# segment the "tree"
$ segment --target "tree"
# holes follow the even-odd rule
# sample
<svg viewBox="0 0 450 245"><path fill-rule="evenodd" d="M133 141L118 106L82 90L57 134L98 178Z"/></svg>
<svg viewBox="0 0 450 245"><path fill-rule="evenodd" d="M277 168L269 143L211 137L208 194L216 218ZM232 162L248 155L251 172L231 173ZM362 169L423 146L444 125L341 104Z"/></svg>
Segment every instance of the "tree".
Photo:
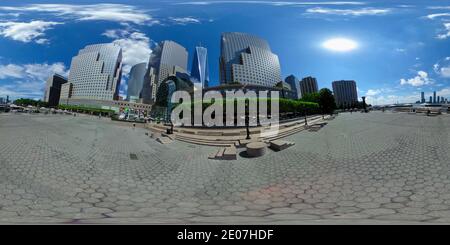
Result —
<svg viewBox="0 0 450 245"><path fill-rule="evenodd" d="M322 109L324 113L332 113L336 107L335 99L331 91L327 88L322 88L319 92L319 104Z"/></svg>
<svg viewBox="0 0 450 245"><path fill-rule="evenodd" d="M312 92L314 93L308 93L301 96L303 97L299 100L306 102L308 102L319 103L320 101L320 94L316 92Z"/></svg>

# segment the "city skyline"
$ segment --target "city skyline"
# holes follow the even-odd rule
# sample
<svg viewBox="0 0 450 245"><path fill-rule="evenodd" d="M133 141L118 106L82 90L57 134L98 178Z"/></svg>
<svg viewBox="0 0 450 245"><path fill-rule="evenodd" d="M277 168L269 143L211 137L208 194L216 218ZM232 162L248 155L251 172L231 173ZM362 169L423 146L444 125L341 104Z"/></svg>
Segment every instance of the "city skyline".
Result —
<svg viewBox="0 0 450 245"><path fill-rule="evenodd" d="M374 104L390 104L396 102L415 103L423 90L427 96L436 90L441 97L450 97L450 68L448 22L449 2L429 3L422 1L395 1L388 3L374 3L362 1L344 2L328 2L322 1L309 3L262 1L226 1L198 2L168 1L151 3L114 1L76 4L72 1L52 5L25 3L19 4L6 0L0 6L0 98L9 95L13 99L21 97L42 98L46 79L54 72L67 77L71 57L76 55L78 50L89 44L113 42L121 46L123 50L124 74L120 91L122 96L126 94L130 67L138 63L147 61L156 44L164 40L173 40L186 48L189 54L188 63L190 68L196 44L201 43L208 51L211 87L219 83L220 36L222 32L245 32L267 40L273 53L279 56L281 69L281 80L292 74L299 78L310 76L316 77L320 88L324 87L331 88L331 81L346 79L356 80L358 86L358 96L367 96L367 102ZM241 8L231 18L229 14L237 6Z"/></svg>

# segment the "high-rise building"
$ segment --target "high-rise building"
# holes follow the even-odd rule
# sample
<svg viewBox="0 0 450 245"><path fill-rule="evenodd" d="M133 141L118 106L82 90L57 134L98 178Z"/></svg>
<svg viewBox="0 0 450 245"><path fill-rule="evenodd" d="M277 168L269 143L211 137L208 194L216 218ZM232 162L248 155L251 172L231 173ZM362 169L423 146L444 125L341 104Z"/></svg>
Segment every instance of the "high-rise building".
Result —
<svg viewBox="0 0 450 245"><path fill-rule="evenodd" d="M187 69L188 52L184 47L177 43L172 41L163 41L158 44L152 52L150 57L146 74L145 73L144 84L142 94L143 103L149 104L155 101L156 92L158 87L160 83L169 77L174 71L186 71Z"/></svg>
<svg viewBox="0 0 450 245"><path fill-rule="evenodd" d="M137 102L141 99L141 94L144 82L144 78L147 70L147 63L143 62L145 63L140 63L135 65L131 68L128 82L127 97L127 101L133 102Z"/></svg>
<svg viewBox="0 0 450 245"><path fill-rule="evenodd" d="M430 96L429 99L429 103L432 103L432 96Z"/></svg>
<svg viewBox="0 0 450 245"><path fill-rule="evenodd" d="M62 84L61 88L59 104L69 104L69 100L71 99L73 90L73 84L68 82L63 84Z"/></svg>
<svg viewBox="0 0 450 245"><path fill-rule="evenodd" d="M295 95L296 99L297 99L301 98L301 94L299 82L298 78L293 75L291 75L285 78L285 82L290 85L291 88Z"/></svg>
<svg viewBox="0 0 450 245"><path fill-rule="evenodd" d="M269 87L273 87L281 81L281 71L278 56L272 53L268 43L264 40L258 37L246 33L230 32L222 33L221 40L221 54L219 62L220 65L219 70L221 83L233 83L238 82L242 84L249 84Z"/></svg>
<svg viewBox="0 0 450 245"><path fill-rule="evenodd" d="M77 99L106 100L117 100L119 95L119 89L122 71L122 49L117 45L110 43L105 44L99 44L89 45L79 51L78 55L72 58L68 82L73 85L72 98Z"/></svg>
<svg viewBox="0 0 450 245"><path fill-rule="evenodd" d="M194 56L191 69L191 74L190 74L193 82L196 83L200 83L203 89L209 86L209 71L207 55L207 49L203 47L196 47L195 49Z"/></svg>
<svg viewBox="0 0 450 245"><path fill-rule="evenodd" d="M336 104L337 106L341 106L348 107L354 105L358 100L356 84L356 82L352 80L343 80L339 81L335 81L332 83L333 91L335 98Z"/></svg>
<svg viewBox="0 0 450 245"><path fill-rule="evenodd" d="M421 103L425 103L425 97L424 92L421 92Z"/></svg>
<svg viewBox="0 0 450 245"><path fill-rule="evenodd" d="M436 103L436 91L434 91L433 94L433 103Z"/></svg>
<svg viewBox="0 0 450 245"><path fill-rule="evenodd" d="M67 79L58 74L53 74L47 79L46 84L46 88L45 88L43 101L49 103L47 104L51 107L57 106L59 103L61 90L61 86L66 83L67 83Z"/></svg>
<svg viewBox="0 0 450 245"><path fill-rule="evenodd" d="M306 94L311 93L318 92L318 86L316 78L310 76L303 78L300 82L300 87L301 95L303 96Z"/></svg>
<svg viewBox="0 0 450 245"><path fill-rule="evenodd" d="M437 103L440 103L440 96L437 96Z"/></svg>

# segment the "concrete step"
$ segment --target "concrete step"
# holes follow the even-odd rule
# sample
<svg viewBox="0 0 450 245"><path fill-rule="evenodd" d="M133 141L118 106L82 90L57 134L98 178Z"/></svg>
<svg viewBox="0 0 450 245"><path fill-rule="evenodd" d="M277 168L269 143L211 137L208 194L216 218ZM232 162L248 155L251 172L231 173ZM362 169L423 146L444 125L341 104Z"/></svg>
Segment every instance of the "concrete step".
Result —
<svg viewBox="0 0 450 245"><path fill-rule="evenodd" d="M181 137L181 138L177 136L176 139L177 140L188 143L193 144L210 146L221 147L229 146L234 145L234 142L230 143L226 142L214 141L216 142L206 141L201 141L190 138L185 138Z"/></svg>

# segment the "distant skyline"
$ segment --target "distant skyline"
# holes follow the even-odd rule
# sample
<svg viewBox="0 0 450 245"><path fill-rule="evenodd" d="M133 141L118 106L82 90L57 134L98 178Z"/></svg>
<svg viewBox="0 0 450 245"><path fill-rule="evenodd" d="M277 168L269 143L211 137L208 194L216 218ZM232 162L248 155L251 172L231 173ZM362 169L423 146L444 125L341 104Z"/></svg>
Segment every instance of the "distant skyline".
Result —
<svg viewBox="0 0 450 245"><path fill-rule="evenodd" d="M358 97L367 96L367 103L378 104L413 102L421 99L420 91L424 91L427 99L435 90L440 97L450 98L450 1L399 1L395 0L385 1L218 1L118 1L21 1L3 0L0 4L0 97L42 99L47 78L54 72L67 76L71 60L83 47L90 44L114 42L123 48L124 71L121 88L121 95L126 95L129 70L137 63L146 62L156 44L164 40L172 40L184 46L189 52L189 71L193 58L195 46L200 44L208 49L210 86L219 84L220 33L225 32L245 32L267 40L273 53L279 56L282 79L292 74L300 79L309 76L317 77L319 87L331 88L331 82L338 80L355 80L358 88Z"/></svg>

